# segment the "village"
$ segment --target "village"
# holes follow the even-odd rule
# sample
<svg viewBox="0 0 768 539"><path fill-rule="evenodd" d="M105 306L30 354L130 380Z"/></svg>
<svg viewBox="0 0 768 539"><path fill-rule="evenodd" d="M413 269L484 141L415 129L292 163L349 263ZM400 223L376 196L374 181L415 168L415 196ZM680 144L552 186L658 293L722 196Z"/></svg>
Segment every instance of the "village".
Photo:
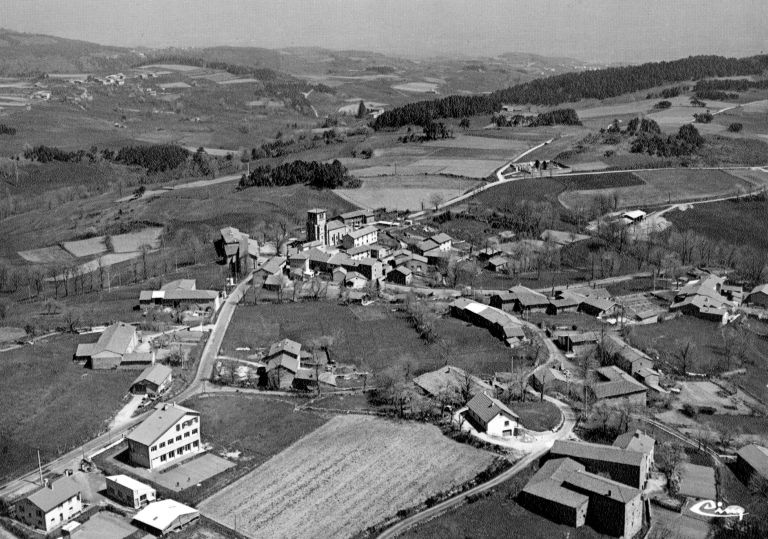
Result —
<svg viewBox="0 0 768 539"><path fill-rule="evenodd" d="M722 368L697 374L692 363L673 363L629 344L635 327L650 327L686 316L706 321L713 332L743 317L768 314L768 284L746 291L715 269L697 268L649 292L615 295L596 282L537 291L518 284L504 291L441 288L449 266L463 260L495 272L509 260L503 248L473 246L442 233L415 235L412 224L376 220L372 211L362 210L331 216L321 208L308 210L304 238L288 238L278 246L265 244L232 227L223 228L214 246L220 263L230 275L220 290L198 290L194 279L171 280L156 290L142 290L135 302L145 316L166 316L178 326L154 334L121 322L91 331L100 332L97 341L78 345L72 359L87 370L134 370L138 375L129 387L135 400L133 414L144 418L118 440L59 475L40 477L44 484L14 502L12 513L24 529L82 537L106 536L104 530L142 530L158 536L186 528L201 518L200 510L173 497L236 466L230 459L212 451L200 412L175 402L182 388L173 373L190 360L190 350L210 333L229 323L221 309L230 302L235 315L250 301L267 305L294 304L320 314L331 303L373 314L389 305L408 314L424 341L431 341L435 320L443 317L485 332L485 338L507 349L508 369L483 372L464 358L463 367L450 364L450 353L435 371L418 368L386 396L379 384L388 383L376 368L366 370L340 356L332 338L278 338L264 347L223 345L212 352L211 389L293 396L304 409L323 399L366 394L370 404L360 411L440 424L446 436L500 453L512 462L534 456L541 465L518 495L520 505L556 523L577 528L586 525L609 536L634 538L654 525L654 515L681 513L686 525L696 527L696 520L686 513L698 511L702 523L719 511L741 516L744 508L702 506L701 501L717 500L725 461L745 485L768 480L768 448L752 444L735 451L726 440L696 436L691 429L672 430L650 416L648 410L679 410L693 418L723 400L722 407L764 414L764 406L728 382ZM699 452L705 444L723 444L707 466L685 456L670 440L696 440ZM633 227L646 213L634 211L624 214L624 226ZM531 421L538 414L551 414L550 422ZM216 511L203 518L217 522Z"/></svg>

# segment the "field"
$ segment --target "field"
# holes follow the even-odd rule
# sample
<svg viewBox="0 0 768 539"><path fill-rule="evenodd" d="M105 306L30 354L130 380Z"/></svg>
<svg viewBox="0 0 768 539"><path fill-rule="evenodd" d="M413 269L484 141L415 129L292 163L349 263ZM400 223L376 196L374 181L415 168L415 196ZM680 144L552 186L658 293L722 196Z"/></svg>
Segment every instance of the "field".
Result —
<svg viewBox="0 0 768 539"><path fill-rule="evenodd" d="M409 210L413 211L431 207L431 196L440 195L445 202L483 183L467 179L428 175L410 176L399 175L393 176L368 177L363 178L361 187L354 189L338 189L334 192L339 196L349 201L357 206L374 209L384 207L390 210Z"/></svg>
<svg viewBox="0 0 768 539"><path fill-rule="evenodd" d="M199 505L202 512L225 524L233 524L236 517L238 529L253 537L351 537L394 515L398 511L421 503L431 496L472 479L491 464L494 458L491 454L448 440L435 426L394 421L362 416L339 416L279 454L260 467Z"/></svg>
<svg viewBox="0 0 768 539"><path fill-rule="evenodd" d="M107 251L107 247L105 243L105 236L98 236L92 238L62 243L62 247L71 254L76 257L87 257L97 255Z"/></svg>
<svg viewBox="0 0 768 539"><path fill-rule="evenodd" d="M103 432L109 419L124 404L123 398L137 373L133 371L109 371L103 372L86 370L72 362L72 354L79 339L69 335L61 335L0 354L0 454L0 479L34 468L37 463L35 450L39 447L44 463Z"/></svg>
<svg viewBox="0 0 768 539"><path fill-rule="evenodd" d="M26 261L37 264L52 264L69 263L74 258L66 251L57 245L52 247L46 247L18 252L18 255Z"/></svg>
<svg viewBox="0 0 768 539"><path fill-rule="evenodd" d="M757 200L733 200L696 205L683 211L670 211L665 216L679 230L690 230L708 237L712 241L717 242L721 241L731 245L746 246L750 248L764 252L768 252L768 208L768 202Z"/></svg>
<svg viewBox="0 0 768 539"><path fill-rule="evenodd" d="M524 151L534 145L527 141L514 139L491 137L458 134L453 138L431 141L424 143L424 147L435 148L462 148L480 150L500 150L510 153L510 158L519 153Z"/></svg>
<svg viewBox="0 0 768 539"><path fill-rule="evenodd" d="M392 86L393 89L398 90L417 93L437 93L437 89L440 84L435 83L423 82L410 82Z"/></svg>
<svg viewBox="0 0 768 539"><path fill-rule="evenodd" d="M388 307L376 304L364 308L368 310L379 310L381 315L364 322L348 307L331 302L313 302L252 305L242 305L237 308L224 339L221 354L243 357L235 348L247 346L252 349L265 347L282 338L291 338L306 347L311 346L313 339L332 334L335 338L329 352L336 362L352 364L375 373L391 368L401 372L407 368L413 376L441 367L446 363L480 374L508 370L512 351L484 329L471 326L452 318L440 318L435 325L436 332L445 343L444 348L437 344L425 344L407 322L404 314L392 312Z"/></svg>
<svg viewBox="0 0 768 539"><path fill-rule="evenodd" d="M144 244L156 249L159 244L159 239L163 231L163 227L156 227L154 228L148 228L135 232L123 234L115 235L111 237L114 253L129 253L139 251Z"/></svg>
<svg viewBox="0 0 768 539"><path fill-rule="evenodd" d="M514 500L536 470L530 466L512 478L490 491L489 495L442 514L438 517L409 530L400 536L404 539L429 539L491 537L522 537L536 539L566 538L575 539L599 539L611 537L596 532L588 526L577 528L557 524L526 509Z"/></svg>
<svg viewBox="0 0 768 539"><path fill-rule="evenodd" d="M520 420L523 426L531 430L540 432L550 430L559 424L562 416L560 410L553 404L548 401L526 401L522 402L513 402L510 407L520 416Z"/></svg>
<svg viewBox="0 0 768 539"><path fill-rule="evenodd" d="M643 181L645 185L621 186L611 189L610 194L618 196L618 206L623 208L656 205L697 200L721 196L731 196L749 192L755 188L751 183L720 170L706 169L666 169L662 170L641 171L634 173ZM564 193L560 198L563 204L569 208L590 203L598 193L590 189Z"/></svg>

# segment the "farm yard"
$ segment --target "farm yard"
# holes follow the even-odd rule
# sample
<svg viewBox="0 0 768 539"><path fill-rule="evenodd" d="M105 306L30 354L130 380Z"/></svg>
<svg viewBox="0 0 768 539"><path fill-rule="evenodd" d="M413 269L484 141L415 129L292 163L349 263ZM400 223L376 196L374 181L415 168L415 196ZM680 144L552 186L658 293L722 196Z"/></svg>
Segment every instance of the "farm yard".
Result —
<svg viewBox="0 0 768 539"><path fill-rule="evenodd" d="M361 187L354 189L337 189L334 193L359 207L372 209L384 207L390 210L409 210L413 211L431 207L431 198L439 195L443 201L448 201L483 183L475 180L430 175L408 176L400 174L396 176L389 176L367 177L363 178Z"/></svg>
<svg viewBox="0 0 768 539"><path fill-rule="evenodd" d="M471 480L491 465L495 458L492 454L448 440L435 426L411 423L402 423L365 416L338 416L277 455L252 472L201 503L199 507L203 513L224 524L232 526L237 518L237 529L254 538L286 537L290 536L351 537L395 515L398 511L420 504L431 496Z"/></svg>
<svg viewBox="0 0 768 539"><path fill-rule="evenodd" d="M359 369L377 373L389 369L398 372L408 371L415 375L437 368L447 363L477 373L490 373L508 370L513 352L499 340L492 337L487 330L468 325L456 319L447 317L436 320L435 329L444 344L425 344L408 324L404 313L393 312L385 305L376 304L365 307L366 312L375 312L377 316L358 317L351 308L331 302L319 301L313 302L251 305L242 305L237 308L230 324L221 349L222 354L244 358L246 354L235 349L249 346L251 350L265 347L283 338L290 338L310 348L314 339L327 335L334 337L334 342L328 351L336 363L356 365Z"/></svg>

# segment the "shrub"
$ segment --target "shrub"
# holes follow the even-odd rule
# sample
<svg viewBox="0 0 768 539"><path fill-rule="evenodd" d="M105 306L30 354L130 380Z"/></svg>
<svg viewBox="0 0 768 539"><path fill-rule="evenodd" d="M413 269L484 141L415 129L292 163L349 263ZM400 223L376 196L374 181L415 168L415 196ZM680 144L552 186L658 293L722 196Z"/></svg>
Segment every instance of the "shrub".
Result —
<svg viewBox="0 0 768 539"><path fill-rule="evenodd" d="M740 132L743 128L743 124L738 122L733 122L735 123L731 123L728 127L728 131L731 132L736 133Z"/></svg>
<svg viewBox="0 0 768 539"><path fill-rule="evenodd" d="M659 102L654 105L654 108L657 109L661 110L670 108L672 104L670 103L672 102L664 100Z"/></svg>
<svg viewBox="0 0 768 539"><path fill-rule="evenodd" d="M716 411L716 409L712 407L708 406L700 406L698 410L700 414L710 415L714 415Z"/></svg>
<svg viewBox="0 0 768 539"><path fill-rule="evenodd" d="M689 417L695 417L696 415L696 408L692 405L688 403L687 403L683 405L682 410L681 410L683 414Z"/></svg>

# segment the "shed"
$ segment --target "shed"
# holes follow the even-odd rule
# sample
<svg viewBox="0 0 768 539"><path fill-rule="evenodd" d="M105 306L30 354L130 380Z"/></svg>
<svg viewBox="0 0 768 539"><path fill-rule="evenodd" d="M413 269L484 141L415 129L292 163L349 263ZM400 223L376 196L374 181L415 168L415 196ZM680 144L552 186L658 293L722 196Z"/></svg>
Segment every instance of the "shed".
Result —
<svg viewBox="0 0 768 539"><path fill-rule="evenodd" d="M135 515L133 522L136 526L144 530L158 535L162 535L176 531L199 519L200 515L198 511L181 503L171 499L167 499L152 503Z"/></svg>

